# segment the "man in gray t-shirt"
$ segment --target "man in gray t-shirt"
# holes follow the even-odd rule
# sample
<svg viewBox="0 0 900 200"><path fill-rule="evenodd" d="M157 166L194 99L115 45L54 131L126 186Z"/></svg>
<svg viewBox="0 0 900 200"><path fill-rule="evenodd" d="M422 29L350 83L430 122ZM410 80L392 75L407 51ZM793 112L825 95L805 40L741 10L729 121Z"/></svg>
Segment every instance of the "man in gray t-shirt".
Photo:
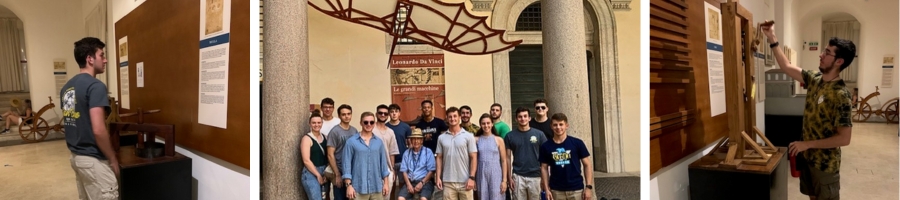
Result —
<svg viewBox="0 0 900 200"><path fill-rule="evenodd" d="M460 126L461 122L459 111L456 107L451 107L446 111L447 121L450 125L449 129L438 137L436 148L436 163L437 167L436 172L437 176L436 183L438 190L443 192L443 197L447 199L466 199L471 200L474 198L472 190L475 188L475 176L477 165L477 148L475 139L473 134L469 133Z"/></svg>
<svg viewBox="0 0 900 200"><path fill-rule="evenodd" d="M531 119L527 108L521 107L516 110L516 115L517 127L511 130L504 139L505 144L509 151L508 155L512 155L512 180L510 183L510 187L513 192L514 199L540 199L541 185L540 186L541 176L539 157L540 147L547 139L543 132L539 130L529 127L529 123Z"/></svg>
<svg viewBox="0 0 900 200"><path fill-rule="evenodd" d="M108 131L105 125L106 113L109 109L109 103L106 86L94 76L104 73L107 61L103 49L106 45L97 38L87 37L76 42L74 50L75 60L79 64L80 72L67 82L59 92L60 96L60 105L63 111L63 118L62 125L65 130L66 144L71 153L70 161L72 167L76 174L76 182L79 194L79 199L118 199L118 183L116 178L119 173L119 163L111 142Z"/></svg>
<svg viewBox="0 0 900 200"><path fill-rule="evenodd" d="M327 155L332 175L326 171L326 177L341 177L343 171L341 165L343 160L342 156L346 140L352 136L359 133L357 129L349 125L352 118L352 109L349 105L343 104L338 109L339 116L341 123L333 128L327 136ZM334 200L342 200L346 199L346 189L341 180L331 180L333 184L333 188Z"/></svg>

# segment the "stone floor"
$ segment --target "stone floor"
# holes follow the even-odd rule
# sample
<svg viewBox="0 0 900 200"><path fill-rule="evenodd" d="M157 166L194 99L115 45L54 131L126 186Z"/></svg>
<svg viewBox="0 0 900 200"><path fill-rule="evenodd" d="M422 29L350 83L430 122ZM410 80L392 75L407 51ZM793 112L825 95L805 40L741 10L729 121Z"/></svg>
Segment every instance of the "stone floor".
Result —
<svg viewBox="0 0 900 200"><path fill-rule="evenodd" d="M636 200L640 199L640 180L641 182L639 175L626 174L623 176L595 175L594 185L595 197L594 199L599 199L604 198L607 200L621 199L622 200Z"/></svg>
<svg viewBox="0 0 900 200"><path fill-rule="evenodd" d="M3 186L0 192L1 199L78 199L77 194L74 173L69 162L70 154L63 139L30 144L0 147L0 182ZM2 136L7 137L8 133Z"/></svg>
<svg viewBox="0 0 900 200"><path fill-rule="evenodd" d="M66 147L64 140L50 140L38 143L6 146L0 146L0 195L3 199L77 199L77 192L74 183L74 175L68 160L70 154ZM851 145L843 148L841 176L841 196L845 199L898 199L898 186L898 140L898 128L897 124L855 123ZM640 180L637 173L613 174L599 174L595 175L596 199L640 199ZM808 199L800 193L798 179L789 177L789 199L803 200ZM17 133L0 135L0 141L20 140Z"/></svg>
<svg viewBox="0 0 900 200"><path fill-rule="evenodd" d="M898 124L872 123L854 123L850 145L842 148L842 160L840 173L841 177L841 187L840 191L842 199L900 199L898 177L898 150ZM799 192L799 178L788 177L788 197L792 200L808 200L808 197Z"/></svg>

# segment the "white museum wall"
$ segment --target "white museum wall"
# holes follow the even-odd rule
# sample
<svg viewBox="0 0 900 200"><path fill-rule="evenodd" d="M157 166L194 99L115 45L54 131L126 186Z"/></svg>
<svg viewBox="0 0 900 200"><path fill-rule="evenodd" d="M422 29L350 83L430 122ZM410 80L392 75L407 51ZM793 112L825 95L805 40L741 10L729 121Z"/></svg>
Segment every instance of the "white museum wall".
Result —
<svg viewBox="0 0 900 200"><path fill-rule="evenodd" d="M53 59L62 59L66 61L67 76L72 77L78 73L79 69L72 52L74 42L80 39L84 34L83 18L80 9L70 9L81 7L81 1L63 1L41 0L24 1L6 0L0 0L0 5L4 6L13 12L22 20L24 27L27 61L28 59L28 75L30 94L34 107L39 108L48 103L48 96L53 97L54 103L58 104L60 100L56 97L60 94L55 85L55 77L53 73ZM58 122L62 114L60 109L57 107L41 116L51 122Z"/></svg>
<svg viewBox="0 0 900 200"><path fill-rule="evenodd" d="M690 164L697 160L710 151L716 143L712 143L707 146L661 169L650 176L650 182L651 200L688 200L690 195L689 190L688 167ZM776 19L775 4L772 0L766 0L764 1L741 1L740 4L753 14L754 24L770 19ZM756 107L756 120L757 126L761 131L766 132L765 119L764 121L765 102L757 102Z"/></svg>
<svg viewBox="0 0 900 200"><path fill-rule="evenodd" d="M202 200L209 199L249 199L258 194L251 194L251 186L250 170L238 166L198 151L186 148L180 145L176 145L176 152L180 153L192 159L192 176L197 182L196 194L198 199ZM117 44L117 39L115 38L115 22L122 18L146 0L129 1L115 0L108 0L108 7L112 12L109 25L109 38L107 44L109 46L116 46L110 44ZM115 51L111 51L106 55L110 59L108 66L115 66L110 68L116 68L117 64L114 64L116 56ZM115 81L108 87L117 88ZM108 73L115 74L115 70L108 70ZM111 79L119 76L115 75Z"/></svg>
<svg viewBox="0 0 900 200"><path fill-rule="evenodd" d="M898 1L853 1L831 0L794 0L792 8L795 13L795 24L805 24L802 28L803 32L795 32L799 40L793 42L801 44L805 41L819 41L819 48L827 47L827 38L821 38L821 28L822 18L836 13L846 13L856 18L861 23L860 42L856 44L858 57L852 62L858 62L859 72L858 84L860 96L865 96L875 91L875 86L881 87L882 75L882 59L885 54L898 54L898 38L894 36L898 35ZM868 102L877 109L889 99L898 97L898 81L900 70L894 69L892 89L882 87L880 101ZM817 70L819 51L810 51L799 51L803 69Z"/></svg>

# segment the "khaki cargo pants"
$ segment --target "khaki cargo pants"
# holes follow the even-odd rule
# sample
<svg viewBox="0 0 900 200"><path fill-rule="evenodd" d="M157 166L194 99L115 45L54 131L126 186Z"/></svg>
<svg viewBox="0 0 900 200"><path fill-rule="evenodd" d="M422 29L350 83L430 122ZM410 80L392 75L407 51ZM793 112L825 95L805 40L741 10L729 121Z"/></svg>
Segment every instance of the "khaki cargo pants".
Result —
<svg viewBox="0 0 900 200"><path fill-rule="evenodd" d="M70 158L71 165L76 175L76 179L79 195L79 199L86 200L106 200L119 199L118 190L118 183L116 177L109 164L108 160L102 161L90 156L77 155L73 154Z"/></svg>
<svg viewBox="0 0 900 200"><path fill-rule="evenodd" d="M840 188L840 173L828 173L810 166L806 162L805 160L801 160L801 156L797 156L797 167L800 172L801 170L800 183L800 190L802 194L816 197L817 200L839 200L840 196L839 192Z"/></svg>

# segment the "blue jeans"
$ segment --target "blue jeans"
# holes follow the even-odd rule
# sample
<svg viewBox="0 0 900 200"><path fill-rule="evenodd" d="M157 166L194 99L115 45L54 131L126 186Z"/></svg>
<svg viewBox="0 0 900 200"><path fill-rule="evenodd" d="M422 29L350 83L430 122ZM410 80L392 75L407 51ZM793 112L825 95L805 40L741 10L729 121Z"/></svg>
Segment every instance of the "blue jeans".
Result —
<svg viewBox="0 0 900 200"><path fill-rule="evenodd" d="M318 181L314 175L305 167L302 168L301 182L309 200L322 200L322 194L323 192L327 193L329 187L326 185L319 185ZM324 173L326 166L320 166L315 168L321 176L324 176Z"/></svg>

